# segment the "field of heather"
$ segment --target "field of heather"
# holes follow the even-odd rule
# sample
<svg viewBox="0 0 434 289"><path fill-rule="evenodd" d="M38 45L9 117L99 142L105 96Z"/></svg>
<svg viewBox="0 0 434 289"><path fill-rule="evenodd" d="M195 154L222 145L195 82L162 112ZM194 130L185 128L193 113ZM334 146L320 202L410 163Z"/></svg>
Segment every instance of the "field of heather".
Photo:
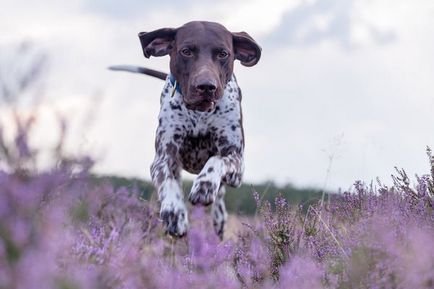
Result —
<svg viewBox="0 0 434 289"><path fill-rule="evenodd" d="M276 197L273 203L264 200L262 191L252 192L251 197L256 203L256 211L253 217L230 215L228 232L222 242L214 234L206 208L190 208L190 229L186 237L178 240L164 235L158 215L158 205L150 200L144 200L139 186L114 186L109 182L96 182L90 173L93 163L91 158L64 156L61 141L53 153L55 160L49 168L39 171L35 166L36 150L27 143L29 124L17 118L17 130L14 140L8 141L0 130L0 289L31 288L59 289L134 288L293 288L301 289L330 288L434 288L434 158L428 148L427 175L410 177L402 170L397 170L393 175L394 186L388 187L379 182L375 184L355 183L351 191L311 203L289 204L284 197Z"/></svg>

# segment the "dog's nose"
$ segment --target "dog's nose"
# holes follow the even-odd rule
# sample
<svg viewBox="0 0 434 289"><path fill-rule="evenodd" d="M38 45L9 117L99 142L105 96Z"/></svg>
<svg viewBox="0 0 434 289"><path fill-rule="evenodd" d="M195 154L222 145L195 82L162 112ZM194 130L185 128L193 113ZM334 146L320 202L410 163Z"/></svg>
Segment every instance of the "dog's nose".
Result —
<svg viewBox="0 0 434 289"><path fill-rule="evenodd" d="M217 88L216 85L210 82L205 82L196 86L196 89L199 94L204 94L202 93L209 94L214 94Z"/></svg>

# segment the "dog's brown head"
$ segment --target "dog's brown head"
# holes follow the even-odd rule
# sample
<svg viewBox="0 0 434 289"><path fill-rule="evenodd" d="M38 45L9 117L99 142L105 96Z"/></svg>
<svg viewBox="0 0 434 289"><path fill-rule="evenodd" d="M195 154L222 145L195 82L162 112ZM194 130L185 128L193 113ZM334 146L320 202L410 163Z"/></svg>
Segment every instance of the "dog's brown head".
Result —
<svg viewBox="0 0 434 289"><path fill-rule="evenodd" d="M223 26L217 23L200 21L194 21L177 28L164 28L149 32L140 32L139 36L145 57L170 55L170 70L180 86L187 108L202 111L206 111L214 109L216 102L222 97L225 86L231 78L233 71L233 63L236 58L245 66L253 66L259 61L261 54L261 48L246 32L231 33Z"/></svg>

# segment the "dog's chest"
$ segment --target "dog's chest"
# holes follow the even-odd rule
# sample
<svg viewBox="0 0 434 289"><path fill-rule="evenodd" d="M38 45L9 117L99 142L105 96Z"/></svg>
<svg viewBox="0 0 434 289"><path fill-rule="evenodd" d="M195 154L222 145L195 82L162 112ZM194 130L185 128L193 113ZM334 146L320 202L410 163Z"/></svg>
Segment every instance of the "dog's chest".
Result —
<svg viewBox="0 0 434 289"><path fill-rule="evenodd" d="M159 125L169 129L175 129L180 131L182 135L186 134L192 137L196 137L202 135L206 135L210 132L215 133L226 125L226 124L239 121L241 117L241 111L240 104L241 96L235 78L233 78L226 86L223 96L218 102L214 111L210 112L202 112L187 109L183 101L182 95L174 90L174 88L170 81L167 81L162 93L160 101L161 108L159 118Z"/></svg>
<svg viewBox="0 0 434 289"><path fill-rule="evenodd" d="M222 147L226 142L234 144L243 143L238 140L242 137L241 113L239 89L234 79L227 85L223 96L217 104L215 110L211 112L201 112L187 109L183 101L182 95L175 91L170 81L166 82L161 98L161 108L159 118L159 131L165 131L174 137L172 140L165 140L170 142L174 141L178 147L180 160L184 169L192 173L199 173L208 159L212 156L219 154Z"/></svg>

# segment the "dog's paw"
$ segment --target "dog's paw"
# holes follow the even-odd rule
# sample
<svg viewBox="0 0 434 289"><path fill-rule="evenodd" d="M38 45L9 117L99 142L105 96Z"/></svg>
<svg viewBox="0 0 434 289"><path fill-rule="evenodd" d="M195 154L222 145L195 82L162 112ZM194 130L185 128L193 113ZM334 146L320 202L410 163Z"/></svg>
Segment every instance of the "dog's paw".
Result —
<svg viewBox="0 0 434 289"><path fill-rule="evenodd" d="M186 235L188 226L188 214L185 206L182 202L181 204L162 204L160 214L160 218L162 219L164 227L166 233L170 234L172 236L181 238Z"/></svg>
<svg viewBox="0 0 434 289"><path fill-rule="evenodd" d="M200 204L207 206L213 203L217 195L218 190L221 182L215 180L215 178L205 176L203 177L199 177L194 181L192 189L189 195L189 200L193 205Z"/></svg>
<svg viewBox="0 0 434 289"><path fill-rule="evenodd" d="M233 172L233 173L226 175L223 179L224 183L232 187L238 187L241 185L242 179L242 172Z"/></svg>

